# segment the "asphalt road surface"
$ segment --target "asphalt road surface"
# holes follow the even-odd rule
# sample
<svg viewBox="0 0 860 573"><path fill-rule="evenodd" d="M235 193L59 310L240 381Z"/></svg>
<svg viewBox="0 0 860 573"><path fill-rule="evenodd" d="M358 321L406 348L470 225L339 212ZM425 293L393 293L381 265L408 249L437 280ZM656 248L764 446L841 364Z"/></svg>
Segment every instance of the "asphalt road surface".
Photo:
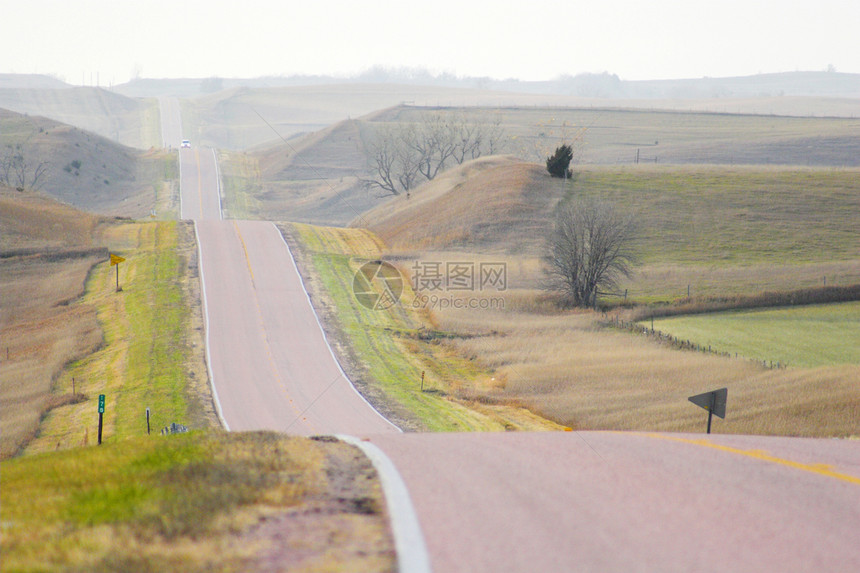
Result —
<svg viewBox="0 0 860 573"><path fill-rule="evenodd" d="M196 222L201 255L201 269L205 286L209 362L223 417L231 430L271 429L296 434L307 434L400 432L363 400L344 375L329 348L320 325L305 292L287 246L274 223L259 221L210 221L205 219Z"/></svg>
<svg viewBox="0 0 860 573"><path fill-rule="evenodd" d="M297 434L351 434L373 443L390 458L405 483L429 556L429 566L435 572L702 571L860 571L860 441L724 436L584 432L468 434L402 434L375 411L353 388L334 360L283 239L273 223L223 220L215 153L196 147L180 151L182 179L182 217L196 220L201 260L210 370L224 423L232 430L272 429Z"/></svg>
<svg viewBox="0 0 860 573"><path fill-rule="evenodd" d="M288 247L276 226L272 222L222 220L220 179L215 151L192 143L192 148L179 149L181 180L181 218L195 220L200 257L208 362L217 404L223 422L230 430L251 430L266 429L305 435L339 433L399 433L399 429L374 410L355 389L342 371L327 343L324 333L306 293ZM162 122L173 138L181 137L178 114L170 100L162 100Z"/></svg>
<svg viewBox="0 0 860 573"><path fill-rule="evenodd" d="M711 571L760 572L860 571L860 443L842 440L593 432L408 435L369 438L388 455L398 469L412 497L434 572L634 572Z"/></svg>

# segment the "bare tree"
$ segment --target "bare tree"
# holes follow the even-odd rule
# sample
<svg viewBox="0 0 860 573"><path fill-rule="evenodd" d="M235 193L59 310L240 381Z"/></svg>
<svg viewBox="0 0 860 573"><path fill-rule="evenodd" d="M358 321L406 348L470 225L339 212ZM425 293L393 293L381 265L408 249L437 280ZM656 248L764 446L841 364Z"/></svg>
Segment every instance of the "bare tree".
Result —
<svg viewBox="0 0 860 573"><path fill-rule="evenodd" d="M368 163L369 178L364 179L364 183L370 188L380 189L384 194L398 195L411 189L423 180L431 180L454 163L461 164L466 160L480 157L485 150L496 153L503 135L500 116L493 123L485 122L481 117L462 114L434 112L422 114L420 123L380 127L364 148Z"/></svg>
<svg viewBox="0 0 860 573"><path fill-rule="evenodd" d="M0 183L19 189L40 189L45 183L49 173L50 163L44 160L33 160L27 150L26 140L25 143L6 144L0 153Z"/></svg>
<svg viewBox="0 0 860 573"><path fill-rule="evenodd" d="M419 170L426 180L433 180L440 171L444 170L455 149L455 125L440 113L424 115L420 124L413 126L407 131L410 135L409 140L420 158L419 163Z"/></svg>
<svg viewBox="0 0 860 573"><path fill-rule="evenodd" d="M377 132L373 138L365 147L371 177L363 179L364 184L369 188L375 188L381 191L383 195L398 195L412 188L419 174L420 159L408 132L388 126L382 126Z"/></svg>
<svg viewBox="0 0 860 573"><path fill-rule="evenodd" d="M597 295L616 289L619 278L629 276L635 261L632 245L635 229L633 218L621 214L609 203L579 199L570 202L558 208L554 230L549 238L545 260L547 265L545 287L561 294L563 304L570 306L595 306Z"/></svg>

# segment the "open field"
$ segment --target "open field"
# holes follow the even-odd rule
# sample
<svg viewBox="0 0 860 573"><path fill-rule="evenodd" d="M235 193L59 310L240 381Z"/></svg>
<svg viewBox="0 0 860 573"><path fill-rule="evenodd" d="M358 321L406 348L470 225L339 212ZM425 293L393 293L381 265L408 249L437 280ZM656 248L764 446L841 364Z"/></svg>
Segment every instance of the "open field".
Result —
<svg viewBox="0 0 860 573"><path fill-rule="evenodd" d="M539 289L541 277L539 220L548 228L555 203L577 195L603 198L635 213L641 229L636 246L641 264L621 288L629 290L627 303L655 304L687 298L727 297L832 285L860 283L859 181L855 169L700 166L590 166L581 168L570 183L549 180L541 167L489 158L443 175L412 193L364 214L353 224L365 223L390 245L385 254L407 274L428 264L497 262L506 266L507 282L502 308L456 308L453 299L489 298L488 292L441 292L430 318L440 331L451 333L444 344L495 376L497 387L484 390L484 401L528 406L543 416L576 429L701 431L701 415L685 401L688 396L725 385L730 389L729 418L715 429L720 432L823 436L857 436L860 425L860 392L856 386L857 364L840 364L772 370L747 360L679 350L650 338L600 327L601 314L559 311ZM857 337L848 325L848 340L839 343L857 346ZM801 307L793 310L798 318L806 311Z"/></svg>
<svg viewBox="0 0 860 573"><path fill-rule="evenodd" d="M744 357L783 365L809 368L847 364L860 365L860 302L849 302L788 308L714 313L654 320L654 329L670 334L680 339L693 340L704 346L712 347L715 352L726 352Z"/></svg>
<svg viewBox="0 0 860 573"><path fill-rule="evenodd" d="M488 394L486 399L527 405L539 414L576 429L629 430L703 432L703 413L686 401L688 396L725 386L729 388L728 418L715 422L714 432L798 436L857 436L860 425L860 390L856 383L860 368L857 364L814 368L770 369L744 359L727 358L699 352L679 350L646 337L599 327L600 315L593 313L530 311L522 303L504 311L456 309L437 311L435 317L440 329L474 336L451 339L450 343L459 354L476 357L477 364L492 371L504 384Z"/></svg>
<svg viewBox="0 0 860 573"><path fill-rule="evenodd" d="M788 117L784 116L690 112L673 110L601 108L549 108L505 107L484 110L500 120L506 136L501 149L530 161L542 162L562 142L577 141L578 152L574 158L574 164L634 164L638 152L640 163L676 164L781 165L855 167L859 165L860 138L857 134L860 118ZM399 106L379 113L367 119L375 124L395 122L402 123L418 122L428 110L412 106ZM441 114L461 111L441 109Z"/></svg>
<svg viewBox="0 0 860 573"><path fill-rule="evenodd" d="M4 571L149 571L224 572L265 571L285 567L292 571L393 571L396 566L383 495L371 463L353 446L266 433L232 433L196 431L186 434L132 438L102 446L33 455L3 462L3 525L2 548Z"/></svg>
<svg viewBox="0 0 860 573"><path fill-rule="evenodd" d="M193 326L201 324L194 298L196 259L193 230L185 223L167 222L129 223L112 226L103 237L111 251L127 259L119 265L121 292L116 292L116 268L103 261L91 271L83 302L96 308L104 339L100 349L69 365L55 383L54 393L71 393L74 379L77 391L87 394L87 400L54 410L42 420L37 437L27 446L28 453L80 446L95 441L97 416L93 414L98 393L107 395L103 439L108 442L146 434L145 408L151 408L151 425L155 432L174 421L195 428L217 426L203 356L202 335Z"/></svg>
<svg viewBox="0 0 860 573"><path fill-rule="evenodd" d="M361 265L379 257L381 244L373 234L363 230L326 228L295 224L288 228L286 234L298 243L299 249L295 249L305 280L342 364L354 383L388 418L405 428L439 431L560 429L556 426L516 406L484 404L474 400L477 390L495 384L492 375L446 349L435 332L425 314L401 304L385 309L371 309L359 304L353 292L353 278ZM409 300L414 297L406 283L401 300ZM424 372L424 391L420 390Z"/></svg>

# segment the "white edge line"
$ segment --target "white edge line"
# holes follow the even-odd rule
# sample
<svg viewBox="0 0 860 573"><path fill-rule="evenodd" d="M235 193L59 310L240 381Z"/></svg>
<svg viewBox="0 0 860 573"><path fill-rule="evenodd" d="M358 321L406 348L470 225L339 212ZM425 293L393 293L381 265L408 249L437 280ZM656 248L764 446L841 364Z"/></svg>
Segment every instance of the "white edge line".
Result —
<svg viewBox="0 0 860 573"><path fill-rule="evenodd" d="M406 485L392 461L380 448L375 445L352 436L339 434L335 436L342 441L357 447L369 458L379 475L388 510L395 546L399 573L428 573L432 571L429 557L421 528Z"/></svg>
<svg viewBox="0 0 860 573"><path fill-rule="evenodd" d="M345 372L336 357L327 338L326 334L319 317L313 305L310 297L296 263L290 248L281 231L274 222L271 223L282 240L286 248L293 266L306 297L308 304L314 315L318 326L331 356L338 368L342 376L348 381L350 386L359 398L366 403L368 407L389 424L401 433L403 430L383 415L359 392Z"/></svg>
<svg viewBox="0 0 860 573"><path fill-rule="evenodd" d="M179 203L180 211L179 216L180 220L184 220L183 202L182 183L182 167L181 150L177 150L177 159L179 166ZM196 231L196 225L195 228Z"/></svg>
<svg viewBox="0 0 860 573"><path fill-rule="evenodd" d="M218 195L219 209L219 220L223 220L223 212L222 189L221 174L218 160L215 148L213 147L209 149L213 150L212 151L216 174L216 183Z"/></svg>
<svg viewBox="0 0 860 573"><path fill-rule="evenodd" d="M230 431L230 427L223 415L221 404L218 395L211 365L210 344L210 334L208 308L203 267L202 248L198 231L197 221L194 221L195 237L197 241L198 251L198 263L201 286L201 295L203 310L205 337L205 347L206 363L209 376L210 386L212 393L218 419L225 430Z"/></svg>

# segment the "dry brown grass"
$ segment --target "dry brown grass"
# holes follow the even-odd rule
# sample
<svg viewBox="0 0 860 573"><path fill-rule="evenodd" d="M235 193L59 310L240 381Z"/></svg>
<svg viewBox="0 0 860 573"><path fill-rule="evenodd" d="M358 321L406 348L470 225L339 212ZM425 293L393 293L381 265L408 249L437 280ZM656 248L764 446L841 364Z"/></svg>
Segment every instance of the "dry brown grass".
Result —
<svg viewBox="0 0 860 573"><path fill-rule="evenodd" d="M391 249L445 249L466 247L486 251L536 252L542 243L555 205L563 197L565 190L563 183L553 181L539 165L525 163L514 158L494 156L480 159L448 171L418 189L408 197L403 195L368 212L353 221L356 226L368 227L379 235Z"/></svg>
<svg viewBox="0 0 860 573"><path fill-rule="evenodd" d="M40 195L3 188L0 192L0 221L4 230L0 241L0 290L2 297L0 332L2 338L0 380L0 404L3 414L0 426L0 459L14 455L36 432L40 420L47 411L64 403L49 396L56 377L67 363L91 351L101 343L102 337L94 308L73 303L83 292L85 280L92 266L106 258L106 252L92 247L104 224L103 220L57 203Z"/></svg>
<svg viewBox="0 0 860 573"><path fill-rule="evenodd" d="M860 389L856 384L860 365L810 369L771 370L749 361L673 349L646 338L597 326L600 315L590 312L540 313L507 310L503 311L447 310L435 313L441 329L481 335L449 342L454 348L496 372L496 378L506 381L504 387L487 393L488 399L525 404L541 415L576 429L700 432L704 427L704 413L687 402L688 396L724 386L729 387L729 412L727 420L715 422L715 432L805 436L857 436L860 417Z"/></svg>

